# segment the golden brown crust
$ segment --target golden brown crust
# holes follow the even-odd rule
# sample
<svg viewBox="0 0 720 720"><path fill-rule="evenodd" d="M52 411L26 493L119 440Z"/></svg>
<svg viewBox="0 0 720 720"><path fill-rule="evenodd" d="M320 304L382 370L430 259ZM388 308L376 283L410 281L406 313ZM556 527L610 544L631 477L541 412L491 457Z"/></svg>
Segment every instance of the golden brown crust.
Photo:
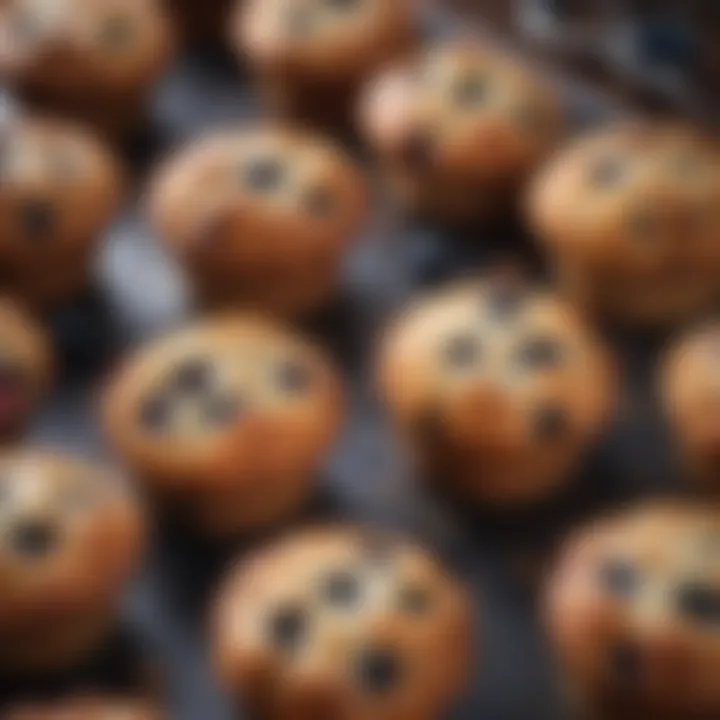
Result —
<svg viewBox="0 0 720 720"><path fill-rule="evenodd" d="M701 326L680 337L670 349L662 366L661 387L666 411L669 416L691 480L701 489L715 493L720 490L720 323L712 322Z"/></svg>
<svg viewBox="0 0 720 720"><path fill-rule="evenodd" d="M130 359L113 380L104 402L106 433L122 459L165 500L177 505L206 531L222 534L248 530L277 522L296 510L313 490L313 476L339 427L343 411L343 393L338 376L323 354L300 337L258 316L232 314L209 319L155 342ZM206 377L198 388L182 386L183 368L201 363ZM157 428L145 415L154 403L167 404L165 417Z"/></svg>
<svg viewBox="0 0 720 720"><path fill-rule="evenodd" d="M364 134L378 156L396 192L413 212L451 221L461 221L501 214L511 208L529 175L555 146L563 132L563 114L557 97L544 81L515 61L478 43L456 40L437 45L379 74L369 86L360 105L360 121Z"/></svg>
<svg viewBox="0 0 720 720"><path fill-rule="evenodd" d="M0 32L7 40L0 55L0 74L18 91L48 108L91 123L102 131L127 130L125 121L136 119L150 89L165 66L173 48L170 25L162 10L160 0L65 0L61 3L39 3L34 0L7 0L0 9Z"/></svg>
<svg viewBox="0 0 720 720"><path fill-rule="evenodd" d="M0 662L4 672L22 672L40 669L57 669L81 660L101 642L114 623L122 588L135 568L144 544L144 521L141 509L133 494L106 468L56 452L24 449L0 454L0 525L3 540L0 556Z"/></svg>
<svg viewBox="0 0 720 720"><path fill-rule="evenodd" d="M280 540L231 572L218 597L214 617L214 652L219 674L227 686L265 717L280 720L287 718L336 717L351 720L372 717L381 720L430 720L441 716L467 682L471 663L472 623L468 596L429 554L397 538L381 537L357 528L337 527L308 531ZM286 618L294 614L299 628Z"/></svg>
<svg viewBox="0 0 720 720"><path fill-rule="evenodd" d="M380 360L380 386L398 426L424 467L450 486L478 502L505 505L537 501L561 487L600 434L613 411L616 394L616 373L607 351L566 304L548 292L491 280L463 282L417 300L399 317L386 334Z"/></svg>
<svg viewBox="0 0 720 720"><path fill-rule="evenodd" d="M529 193L528 213L531 224L557 266L562 284L575 301L595 314L635 325L673 325L716 308L720 285L720 225L715 218L720 195L720 157L717 144L688 126L636 122L602 129L574 141L560 151L537 176Z"/></svg>
<svg viewBox="0 0 720 720"><path fill-rule="evenodd" d="M351 115L355 96L363 80L388 61L405 52L414 43L417 33L416 0L365 0L361 3L332 4L299 0L246 0L238 3L231 29L231 40L238 54L249 63L259 79L271 108L282 117L322 120L327 124L346 123Z"/></svg>
<svg viewBox="0 0 720 720"><path fill-rule="evenodd" d="M34 319L14 302L5 298L0 298L0 442L13 441L22 436L33 413L46 394L52 381L53 371L53 354L49 338L44 329Z"/></svg>
<svg viewBox="0 0 720 720"><path fill-rule="evenodd" d="M90 265L100 234L108 224L119 203L122 185L120 168L115 156L91 135L70 124L61 121L22 116L10 120L0 131L0 159L3 181L0 185L0 278L7 293L21 299L29 305L44 307L71 298L84 289L90 270Z"/></svg>
<svg viewBox="0 0 720 720"><path fill-rule="evenodd" d="M344 251L359 230L367 211L366 189L358 169L341 149L313 134L280 126L267 125L220 132L204 137L172 157L159 172L150 192L150 208L155 228L174 254L178 255L188 275L201 295L217 295L226 302L284 314L304 313L327 301L335 288Z"/></svg>
<svg viewBox="0 0 720 720"><path fill-rule="evenodd" d="M716 679L720 668L720 604L720 568L717 550L720 539L720 506L670 502L637 507L596 522L569 539L549 583L547 613L552 638L558 650L569 683L600 717L649 717L673 720L690 717L710 720L720 712L720 694Z"/></svg>

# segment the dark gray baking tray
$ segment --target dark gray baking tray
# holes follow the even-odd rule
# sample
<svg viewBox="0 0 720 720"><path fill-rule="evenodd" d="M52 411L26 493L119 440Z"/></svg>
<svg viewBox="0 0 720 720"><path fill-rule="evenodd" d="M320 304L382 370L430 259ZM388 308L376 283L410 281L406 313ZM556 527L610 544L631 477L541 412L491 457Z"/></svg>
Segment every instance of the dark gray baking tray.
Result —
<svg viewBox="0 0 720 720"><path fill-rule="evenodd" d="M624 374L624 392L617 421L568 494L531 513L508 518L464 511L422 489L410 476L372 389L372 348L385 319L418 287L513 257L542 275L542 266L515 222L500 223L497 227L453 232L415 226L379 203L366 235L349 258L343 296L337 305L307 328L335 352L347 376L353 406L346 431L329 461L316 502L308 515L389 524L416 534L445 557L472 589L479 609L478 668L470 690L451 717L466 720L555 720L565 716L560 683L537 616L537 583L546 555L568 526L603 507L641 495L674 489L679 477L653 387L655 364L664 338L612 337ZM94 297L56 318L55 327L63 344L74 343L73 378L63 383L38 419L33 440L102 456L94 405L99 372L97 348L112 339L115 353L176 325L188 316L188 302L176 270L160 249L143 219L142 182L138 182L134 200L109 234L98 268L98 290ZM241 717L216 686L210 670L204 630L207 598L230 551L211 547L175 528L161 527L146 570L128 604L129 624L140 633L143 649L164 675L172 717L181 720L218 720ZM158 127L130 153L138 174L172 146L202 129L259 116L256 98L232 60L217 51L194 51L180 58L158 89L154 111ZM571 112L579 125L617 113L607 100L569 86L565 88ZM457 30L457 19L431 16L431 32L441 34Z"/></svg>

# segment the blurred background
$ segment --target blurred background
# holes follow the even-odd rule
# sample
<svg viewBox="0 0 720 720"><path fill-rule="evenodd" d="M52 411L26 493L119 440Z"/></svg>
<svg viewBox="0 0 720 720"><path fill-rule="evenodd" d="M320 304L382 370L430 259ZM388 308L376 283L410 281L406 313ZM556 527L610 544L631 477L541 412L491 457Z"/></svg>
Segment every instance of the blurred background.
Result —
<svg viewBox="0 0 720 720"><path fill-rule="evenodd" d="M720 104L716 91L720 77L720 46L717 41L720 27L720 3L710 0L485 0L448 0L448 4L471 17L480 19L530 50L542 53L572 72L627 100L653 110L676 109L710 121L717 120Z"/></svg>

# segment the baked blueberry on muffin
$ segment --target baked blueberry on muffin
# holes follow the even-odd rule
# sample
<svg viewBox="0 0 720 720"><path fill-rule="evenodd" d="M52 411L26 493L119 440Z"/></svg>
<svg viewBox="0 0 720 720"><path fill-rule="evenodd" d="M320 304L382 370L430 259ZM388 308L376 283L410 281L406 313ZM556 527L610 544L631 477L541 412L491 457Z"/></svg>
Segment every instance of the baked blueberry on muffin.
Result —
<svg viewBox="0 0 720 720"><path fill-rule="evenodd" d="M289 518L301 508L315 488L315 475L342 421L342 389L336 372L321 352L293 333L260 318L248 316L225 316L204 321L151 343L128 360L111 383L105 401L105 426L109 440L126 466L166 508L208 535L221 537L264 529Z"/></svg>
<svg viewBox="0 0 720 720"><path fill-rule="evenodd" d="M413 44L416 33L417 0L239 0L232 28L233 39L238 53L249 65L258 78L270 107L279 115L341 128L348 125L358 89L373 72L394 57L407 51Z"/></svg>
<svg viewBox="0 0 720 720"><path fill-rule="evenodd" d="M605 347L598 341L567 304L549 292L498 278L459 283L415 300L387 331L381 352L380 377L382 391L400 433L424 471L450 489L479 504L512 506L535 502L549 496L569 482L587 452L595 445L614 408L616 386L613 367Z"/></svg>
<svg viewBox="0 0 720 720"><path fill-rule="evenodd" d="M433 556L405 541L381 537L359 529L338 527L292 535L261 551L231 573L220 593L215 610L213 645L218 673L228 689L242 700L251 711L272 720L326 718L396 720L440 719L467 682L471 661L472 624L468 597Z"/></svg>
<svg viewBox="0 0 720 720"><path fill-rule="evenodd" d="M5 0L0 8L0 78L30 103L54 112L80 119L106 134L116 137L135 127L143 117L148 96L170 57L172 42L169 22L163 11L161 0Z"/></svg>
<svg viewBox="0 0 720 720"><path fill-rule="evenodd" d="M43 309L74 299L86 289L100 236L108 225L119 203L121 191L121 173L114 155L91 135L75 126L61 121L18 115L0 127L0 287L4 293L18 298L28 305Z"/></svg>
<svg viewBox="0 0 720 720"><path fill-rule="evenodd" d="M535 180L529 197L529 216L544 248L550 253L564 291L581 307L601 318L631 326L656 328L671 327L715 309L720 297L720 224L717 219L717 208L720 201L720 157L715 143L692 129L676 125L641 122L607 127L578 139L559 151Z"/></svg>
<svg viewBox="0 0 720 720"><path fill-rule="evenodd" d="M360 121L363 134L381 163L389 185L412 213L438 220L459 223L487 219L507 213L512 208L530 175L559 141L563 128L563 113L555 93L531 71L505 56L474 42L449 41L429 48L422 53L386 68L369 84L360 104Z"/></svg>
<svg viewBox="0 0 720 720"><path fill-rule="evenodd" d="M321 308L332 300L340 282L342 262L350 243L361 228L366 212L366 189L360 172L342 150L320 137L303 131L269 125L221 132L204 137L175 155L160 172L152 190L151 211L157 231L182 265L199 301L212 306L224 305L248 307L282 315L301 315Z"/></svg>
<svg viewBox="0 0 720 720"><path fill-rule="evenodd" d="M55 452L24 449L0 453L0 527L3 531L0 552L0 669L4 675L41 673L61 670L84 663L116 628L123 587L134 571L143 545L143 525L141 508L130 490L109 469L76 457Z"/></svg>
<svg viewBox="0 0 720 720"><path fill-rule="evenodd" d="M568 689L580 702L579 711L599 720L630 720L634 718L711 720L720 714L720 687L716 681L720 667L720 513L716 506L698 507L669 504L638 507L592 524L569 540L550 583L548 612L551 634L565 672Z"/></svg>

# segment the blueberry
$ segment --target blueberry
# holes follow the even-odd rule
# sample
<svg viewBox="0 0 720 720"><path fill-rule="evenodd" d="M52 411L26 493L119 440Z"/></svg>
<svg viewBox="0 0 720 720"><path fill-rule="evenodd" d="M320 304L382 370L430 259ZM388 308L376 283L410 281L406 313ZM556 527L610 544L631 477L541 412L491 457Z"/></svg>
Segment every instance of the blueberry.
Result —
<svg viewBox="0 0 720 720"><path fill-rule="evenodd" d="M554 405L550 405L542 408L536 413L534 424L535 435L540 439L550 441L559 439L567 432L569 425L567 414L563 408Z"/></svg>
<svg viewBox="0 0 720 720"><path fill-rule="evenodd" d="M174 390L180 393L186 394L199 393L203 392L209 388L213 374L213 368L205 359L195 358L184 361L175 368L172 374L171 384Z"/></svg>
<svg viewBox="0 0 720 720"><path fill-rule="evenodd" d="M410 134L401 145L400 150L400 157L404 165L413 172L421 172L427 170L433 165L435 157L435 139L429 131L418 130Z"/></svg>
<svg viewBox="0 0 720 720"><path fill-rule="evenodd" d="M342 609L347 609L351 607L356 606L360 598L360 584L357 577L350 572L346 571L337 571L332 573L324 580L322 593L324 598L331 606Z"/></svg>
<svg viewBox="0 0 720 720"><path fill-rule="evenodd" d="M558 342L551 338L545 337L537 337L527 340L520 348L517 357L517 363L522 369L533 370L545 370L554 368L558 366L560 362L562 354L560 346Z"/></svg>
<svg viewBox="0 0 720 720"><path fill-rule="evenodd" d="M284 168L280 161L272 158L258 159L246 167L243 173L244 182L253 191L260 193L267 193L276 189L282 184L284 177Z"/></svg>
<svg viewBox="0 0 720 720"><path fill-rule="evenodd" d="M720 588L697 582L683 585L677 590L677 606L679 613L688 619L702 624L720 627Z"/></svg>
<svg viewBox="0 0 720 720"><path fill-rule="evenodd" d="M478 340L471 335L467 334L453 336L445 345L443 349L443 356L447 364L454 369L466 369L475 365L478 361L480 357L480 346Z"/></svg>
<svg viewBox="0 0 720 720"><path fill-rule="evenodd" d="M620 159L613 157L606 157L599 160L596 164L592 166L590 175L593 186L602 189L607 189L615 187L622 180L623 174L623 164Z"/></svg>
<svg viewBox="0 0 720 720"><path fill-rule="evenodd" d="M222 427L230 424L238 420L242 415L244 408L244 403L238 398L220 394L216 394L206 398L203 402L203 415L207 423L212 427Z"/></svg>
<svg viewBox="0 0 720 720"><path fill-rule="evenodd" d="M271 642L277 647L283 650L294 650L302 643L307 629L307 620L305 612L300 607L292 606L288 606L278 610L271 616L268 629Z"/></svg>
<svg viewBox="0 0 720 720"><path fill-rule="evenodd" d="M303 393L307 391L311 384L311 376L309 370L303 365L299 363L291 361L287 361L278 368L277 379L278 385L282 391L293 395Z"/></svg>
<svg viewBox="0 0 720 720"><path fill-rule="evenodd" d="M453 89L453 94L454 102L460 107L473 109L483 105L487 99L488 91L488 84L486 80L478 76L466 76L458 80Z"/></svg>
<svg viewBox="0 0 720 720"><path fill-rule="evenodd" d="M400 606L403 611L415 615L424 615L429 611L431 604L430 594L425 588L414 586L404 588L400 595Z"/></svg>
<svg viewBox="0 0 720 720"><path fill-rule="evenodd" d="M398 684L401 678L401 666L394 653L386 649L373 649L360 654L357 665L357 675L360 686L367 692L374 694L386 694L392 691Z"/></svg>
<svg viewBox="0 0 720 720"><path fill-rule="evenodd" d="M55 231L58 221L57 213L53 204L48 201L40 200L29 200L22 204L20 210L19 222L25 235L34 240L41 240L45 239Z"/></svg>
<svg viewBox="0 0 720 720"><path fill-rule="evenodd" d="M163 395L157 395L143 402L140 409L140 423L146 429L155 432L161 431L170 423L172 416L172 408L168 398Z"/></svg>
<svg viewBox="0 0 720 720"><path fill-rule="evenodd" d="M13 550L24 557L42 558L50 554L56 546L58 539L58 533L53 526L45 522L28 520L18 523L12 528L10 537Z"/></svg>
<svg viewBox="0 0 720 720"><path fill-rule="evenodd" d="M613 560L603 564L600 569L600 576L601 582L606 591L610 593L613 597L624 599L632 598L637 592L640 582L640 577L635 567L628 562Z"/></svg>

